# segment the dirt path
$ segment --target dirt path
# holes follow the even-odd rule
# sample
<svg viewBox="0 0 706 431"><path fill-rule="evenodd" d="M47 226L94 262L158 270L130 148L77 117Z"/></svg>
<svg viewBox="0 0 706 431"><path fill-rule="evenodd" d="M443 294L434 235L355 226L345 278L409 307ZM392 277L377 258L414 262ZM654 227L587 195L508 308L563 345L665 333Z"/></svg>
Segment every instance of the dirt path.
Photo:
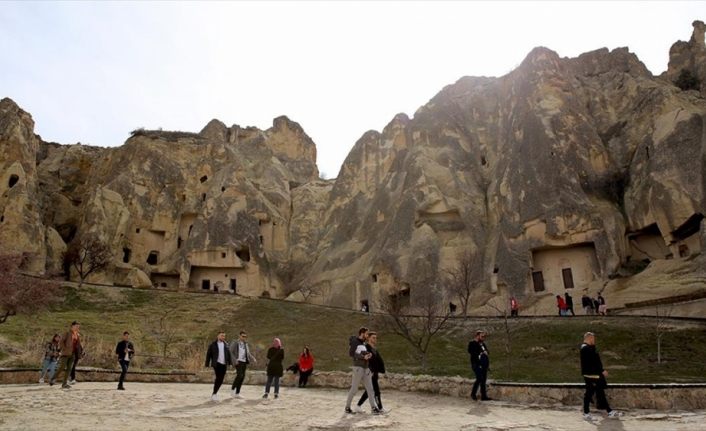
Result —
<svg viewBox="0 0 706 431"><path fill-rule="evenodd" d="M243 388L244 400L231 399L226 385L221 390L221 403L210 402L210 386L202 384L174 384L128 383L126 391L116 391L114 383L79 383L68 391L44 385L0 385L0 430L44 430L48 429L85 430L107 429L114 430L177 430L188 429L211 430L229 429L246 430L367 430L371 429L416 431L447 430L479 431L572 430L638 430L642 431L687 430L706 430L706 411L673 413L667 414L648 411L629 411L620 420L601 417L593 423L584 422L578 409L542 408L507 404L499 402L479 403L450 397L391 391L383 393L383 404L392 411L386 416L373 416L369 414L343 415L346 393L342 390L282 388L280 400L262 400L262 387L248 386Z"/></svg>

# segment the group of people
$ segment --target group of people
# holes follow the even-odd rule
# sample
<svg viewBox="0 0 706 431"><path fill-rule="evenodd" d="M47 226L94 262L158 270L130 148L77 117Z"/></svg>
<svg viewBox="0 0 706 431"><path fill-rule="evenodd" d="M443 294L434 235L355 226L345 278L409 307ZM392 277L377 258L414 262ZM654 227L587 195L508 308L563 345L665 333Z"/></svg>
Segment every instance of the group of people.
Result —
<svg viewBox="0 0 706 431"><path fill-rule="evenodd" d="M361 413L363 404L369 402L372 414L384 414L379 384L379 375L385 373L385 364L377 346L377 333L361 327L356 335L349 338L349 355L352 360L352 380L344 411L347 415ZM227 343L225 331L220 331L207 350L205 366L213 368L215 376L211 400L219 401L218 393L230 364L236 369L236 375L231 387L233 398L242 398L240 393L248 365L257 362L247 341L248 334L241 330L237 339ZM39 383L44 383L45 376L49 379L50 385L54 384L59 375L63 374L62 388L69 389L75 381L75 365L84 354L79 323L75 321L63 336L56 334L46 345ZM595 333L586 332L580 350L581 371L585 385L583 412L585 420L593 420L589 408L595 394L597 408L605 410L610 418L620 415L610 407L605 394L607 372L604 368L595 345L596 341ZM478 391L482 402L492 400L487 393L487 379L490 366L490 353L485 341L488 332L478 329L467 348L475 379L471 392L471 399L478 400ZM268 399L271 388L274 388L274 399L279 398L279 384L283 374L284 349L280 338L274 338L267 352L267 378L262 398ZM135 348L129 337L129 332L125 331L114 352L121 369L117 390L124 390L124 383L130 363L135 353ZM298 387L305 387L314 367L314 357L308 345L304 347L296 362L287 369L300 374ZM352 402L362 382L364 391L353 410Z"/></svg>
<svg viewBox="0 0 706 431"><path fill-rule="evenodd" d="M599 292L596 298L590 298L585 292L581 299L582 307L586 315L606 315L607 309L605 298ZM573 299L567 291L563 297L560 295L556 295L556 302L559 316L575 316L573 301Z"/></svg>
<svg viewBox="0 0 706 431"><path fill-rule="evenodd" d="M242 398L241 388L244 381L247 367L251 363L255 364L257 360L252 354L247 340L248 336L245 331L240 331L239 338L230 343L226 342L226 336L224 331L219 331L216 340L209 345L206 356L205 367L213 367L215 377L211 399L215 402L219 400L218 392L222 384L229 365L233 366L237 372L231 387L233 398ZM274 399L279 398L280 381L284 373L283 363L285 355L282 341L275 337L267 352L266 381L265 389L262 399L268 399L271 389L274 389ZM309 376L313 373L314 357L309 346L304 346L296 364L288 368L300 372L299 387L306 387Z"/></svg>

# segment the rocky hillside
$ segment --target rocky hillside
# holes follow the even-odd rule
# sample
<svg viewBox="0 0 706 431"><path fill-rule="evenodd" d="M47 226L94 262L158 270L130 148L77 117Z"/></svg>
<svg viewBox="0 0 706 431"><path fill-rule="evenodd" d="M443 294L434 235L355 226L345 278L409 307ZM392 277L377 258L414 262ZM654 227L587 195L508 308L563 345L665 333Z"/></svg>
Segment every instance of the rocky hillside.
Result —
<svg viewBox="0 0 706 431"><path fill-rule="evenodd" d="M523 304L550 303L556 293L602 290L609 280L633 275L655 261L694 261L706 242L703 215L706 211L706 52L703 23L696 21L690 42L676 42L670 51L669 70L656 77L626 48L597 50L574 58L561 58L548 48L535 48L515 71L499 78L465 77L446 87L411 117L399 113L382 132L367 131L352 149L335 180L319 181L315 145L298 124L280 116L269 130L228 126L214 119L199 133L139 130L119 149L47 144L34 134L32 118L9 99L0 101L0 212L0 239L4 249L35 252L31 270L61 270L60 253L73 238L93 232L116 253L112 267L94 278L99 281L140 286L230 290L245 294L296 298L356 308L366 300L374 306L388 294L414 298L458 265L459 256L469 252L478 271L477 298L517 295ZM706 276L701 275L686 290L706 289Z"/></svg>

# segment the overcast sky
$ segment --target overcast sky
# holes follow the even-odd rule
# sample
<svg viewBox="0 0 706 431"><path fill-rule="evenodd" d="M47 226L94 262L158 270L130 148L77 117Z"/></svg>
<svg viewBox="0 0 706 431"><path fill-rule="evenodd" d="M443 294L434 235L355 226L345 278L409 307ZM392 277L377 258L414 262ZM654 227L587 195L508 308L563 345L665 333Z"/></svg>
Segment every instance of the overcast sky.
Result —
<svg viewBox="0 0 706 431"><path fill-rule="evenodd" d="M0 2L0 97L10 97L35 118L35 131L48 141L109 146L121 145L135 127L158 128L198 132L212 117L231 124L269 129L274 118L282 114L299 123L317 144L319 169L329 177L336 177L341 163L357 139L368 129L381 130L399 111L411 115L445 86L466 75L501 76L516 67L534 46L547 46L565 57L596 49L629 46L655 75L667 68L669 48L674 41L690 39L693 19L706 20L706 2L677 2L519 2L385 2L131 3L58 3Z"/></svg>

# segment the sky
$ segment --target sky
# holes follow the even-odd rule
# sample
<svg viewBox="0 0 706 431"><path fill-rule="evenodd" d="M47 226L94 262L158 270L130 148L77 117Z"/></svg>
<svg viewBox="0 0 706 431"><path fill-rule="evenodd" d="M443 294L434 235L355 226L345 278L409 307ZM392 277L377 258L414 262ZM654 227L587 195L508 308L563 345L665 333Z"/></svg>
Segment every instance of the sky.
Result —
<svg viewBox="0 0 706 431"><path fill-rule="evenodd" d="M283 114L300 124L317 145L319 171L328 178L335 177L352 146L368 130L382 130L397 113L412 114L444 87L464 76L502 76L518 66L533 47L545 46L568 58L599 48L629 47L655 75L667 69L669 47L677 40L689 40L694 19L706 20L706 2L400 2L179 2L22 2L0 2L0 97L10 97L34 117L35 131L46 141L119 147L137 127L198 132L214 117L229 125L270 127L273 119Z"/></svg>

